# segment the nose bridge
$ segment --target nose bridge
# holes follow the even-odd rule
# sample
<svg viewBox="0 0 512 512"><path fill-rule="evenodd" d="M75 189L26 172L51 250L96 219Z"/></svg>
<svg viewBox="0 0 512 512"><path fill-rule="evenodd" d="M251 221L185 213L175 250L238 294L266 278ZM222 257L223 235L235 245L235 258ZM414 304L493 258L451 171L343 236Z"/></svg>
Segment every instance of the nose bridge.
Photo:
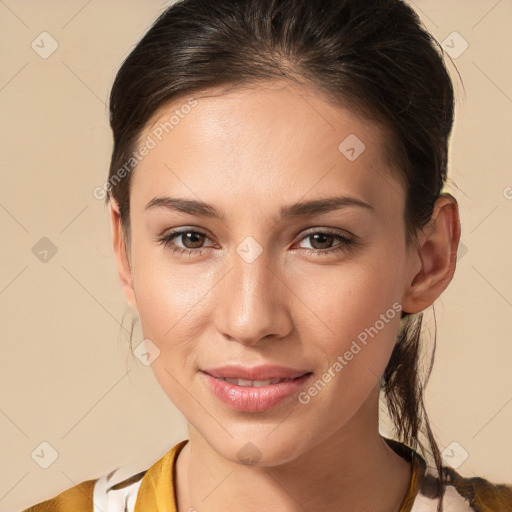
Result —
<svg viewBox="0 0 512 512"><path fill-rule="evenodd" d="M221 311L218 328L225 335L247 344L255 343L263 337L271 335L283 336L290 327L282 295L279 291L278 279L270 261L269 252L252 237L246 237L238 246L231 256L231 270L224 284L223 303L218 306Z"/></svg>

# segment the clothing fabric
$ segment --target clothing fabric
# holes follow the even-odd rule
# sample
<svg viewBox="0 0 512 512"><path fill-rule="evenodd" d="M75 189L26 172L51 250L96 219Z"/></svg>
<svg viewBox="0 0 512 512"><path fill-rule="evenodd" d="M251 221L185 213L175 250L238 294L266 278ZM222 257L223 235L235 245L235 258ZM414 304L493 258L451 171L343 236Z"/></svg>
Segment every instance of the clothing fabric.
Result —
<svg viewBox="0 0 512 512"><path fill-rule="evenodd" d="M61 493L53 498L30 507L22 512L177 512L175 464L180 451L190 441L187 439L180 442L148 469L137 473L126 475L126 468L118 468L107 475L96 479L85 481ZM508 485L494 484L482 478L464 478L451 468L446 466L443 469L443 482L445 483L444 512L512 512L512 486ZM411 462L411 477L408 490L398 512L435 512L437 508L436 484L437 472L434 468L428 467L420 455L404 444L390 439L384 438L390 447L400 456Z"/></svg>

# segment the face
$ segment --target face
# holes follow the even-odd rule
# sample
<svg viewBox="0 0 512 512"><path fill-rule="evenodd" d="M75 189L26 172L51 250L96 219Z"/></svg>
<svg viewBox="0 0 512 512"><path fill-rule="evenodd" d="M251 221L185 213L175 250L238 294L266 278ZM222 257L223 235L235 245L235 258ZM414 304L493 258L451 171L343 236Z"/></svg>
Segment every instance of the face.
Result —
<svg viewBox="0 0 512 512"><path fill-rule="evenodd" d="M161 109L148 125L139 140L151 147L133 172L131 188L131 236L127 282L124 287L130 304L139 312L143 334L159 354L151 365L163 390L210 446L229 460L238 461L238 451L249 441L259 448L260 464L271 465L298 457L337 432L348 427L373 394L393 349L400 321L400 309L419 261L406 248L404 216L405 192L394 171L385 166L386 134L376 125L343 108L334 106L312 89L277 82L266 86L223 94L195 96L197 104L179 100ZM251 410L231 406L212 392L205 370L234 364L246 367L277 365L308 372L291 393L272 406Z"/></svg>

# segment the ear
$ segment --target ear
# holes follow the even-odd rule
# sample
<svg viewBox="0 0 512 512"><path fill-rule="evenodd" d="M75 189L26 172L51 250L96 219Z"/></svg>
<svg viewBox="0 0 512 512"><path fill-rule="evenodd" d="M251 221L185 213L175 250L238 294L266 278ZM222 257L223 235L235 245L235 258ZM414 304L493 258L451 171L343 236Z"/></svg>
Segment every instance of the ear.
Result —
<svg viewBox="0 0 512 512"><path fill-rule="evenodd" d="M111 231L113 246L117 264L119 277L124 294L131 308L138 312L138 308L133 285L133 281L129 258L127 252L125 239L122 227L119 207L113 198L109 203L109 209L111 225Z"/></svg>
<svg viewBox="0 0 512 512"><path fill-rule="evenodd" d="M456 266L457 252L461 231L457 200L448 193L443 193L436 202L431 219L419 235L419 246L410 253L415 265L410 277L410 283L405 292L402 303L404 311L410 313L420 312L433 304L452 280Z"/></svg>

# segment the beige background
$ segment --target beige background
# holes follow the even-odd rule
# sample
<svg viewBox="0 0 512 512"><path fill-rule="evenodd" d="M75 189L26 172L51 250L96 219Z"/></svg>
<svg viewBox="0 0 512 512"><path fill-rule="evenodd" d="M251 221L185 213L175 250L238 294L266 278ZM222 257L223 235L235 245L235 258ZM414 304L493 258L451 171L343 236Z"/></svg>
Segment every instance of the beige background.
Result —
<svg viewBox="0 0 512 512"><path fill-rule="evenodd" d="M0 278L1 333L0 416L1 439L0 512L16 511L54 495L86 479L96 478L123 464L145 469L187 435L185 420L160 389L149 369L128 353L126 331L130 315L119 286L110 243L106 209L91 193L106 180L111 144L105 102L119 64L166 4L157 1L115 0L44 1L0 0L1 66L0 70L1 154L0 220L2 231ZM512 162L511 0L419 0L412 4L435 36L460 52L463 41L451 35L455 30L470 46L454 60L464 80L465 95L455 74L454 78L459 96L457 118L451 145L450 173L458 188L449 187L459 200L463 228L462 245L455 279L436 305L438 354L427 397L427 407L442 450L455 441L469 454L459 471L468 476L476 474L495 480L512 482L512 384L510 366L512 359L512 274L509 267L512 260ZM45 60L30 47L45 30L58 42L58 49ZM42 442L48 442L58 453L58 459L45 470L36 463ZM45 236L58 248L44 263L31 250ZM464 454L456 446L455 455Z"/></svg>

